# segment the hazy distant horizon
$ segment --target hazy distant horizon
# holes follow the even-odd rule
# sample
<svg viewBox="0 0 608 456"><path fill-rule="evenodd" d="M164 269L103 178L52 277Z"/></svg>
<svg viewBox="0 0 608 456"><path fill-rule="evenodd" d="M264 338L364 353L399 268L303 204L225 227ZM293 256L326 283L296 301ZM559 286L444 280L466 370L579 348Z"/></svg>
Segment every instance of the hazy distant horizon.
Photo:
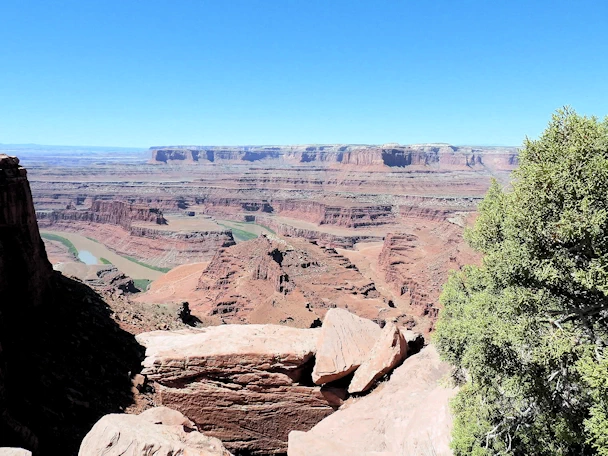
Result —
<svg viewBox="0 0 608 456"><path fill-rule="evenodd" d="M454 144L443 142L405 143L386 142L377 144L367 143L340 142L338 143L310 143L288 144L172 144L145 146L140 147L132 146L108 145L109 146L87 145L47 144L28 143L16 144L0 143L0 150L18 149L43 149L47 148L52 149L95 149L106 150L110 149L139 150L149 150L154 148L175 147L265 147L310 146L349 145L358 146L366 146L373 147L391 144L397 144L400 146L425 145L442 145L458 147L473 147L520 148L520 145L488 144Z"/></svg>

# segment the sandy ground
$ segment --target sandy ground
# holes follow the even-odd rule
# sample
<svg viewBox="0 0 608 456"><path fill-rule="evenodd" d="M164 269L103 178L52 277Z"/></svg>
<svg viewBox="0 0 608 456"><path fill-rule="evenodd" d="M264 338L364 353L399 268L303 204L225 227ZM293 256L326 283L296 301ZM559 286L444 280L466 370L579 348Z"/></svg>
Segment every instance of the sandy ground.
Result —
<svg viewBox="0 0 608 456"><path fill-rule="evenodd" d="M205 215L196 215L191 217L186 215L170 214L165 214L164 216L168 223L165 225L160 225L153 223L134 222L133 226L142 226L158 230L177 231L224 231L225 228L217 224L212 217Z"/></svg>
<svg viewBox="0 0 608 456"><path fill-rule="evenodd" d="M175 268L163 275L151 284L148 291L136 297L134 300L138 302L149 303L155 303L184 301L188 301L190 293L195 293L198 282L201 275L210 262L202 262L182 265Z"/></svg>
<svg viewBox="0 0 608 456"><path fill-rule="evenodd" d="M91 240L79 234L64 232L41 230L44 232L59 235L71 241L78 250L85 250L90 252L98 258L104 258L108 260L113 264L121 271L133 279L142 279L155 280L164 274L162 272L153 270L133 262L113 252L102 244Z"/></svg>

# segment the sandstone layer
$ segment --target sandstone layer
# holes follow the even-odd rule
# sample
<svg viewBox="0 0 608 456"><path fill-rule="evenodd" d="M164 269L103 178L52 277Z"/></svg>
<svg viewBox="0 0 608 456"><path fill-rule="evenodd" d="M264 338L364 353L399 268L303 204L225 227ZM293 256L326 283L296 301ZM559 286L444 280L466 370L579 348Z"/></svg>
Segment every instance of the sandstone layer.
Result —
<svg viewBox="0 0 608 456"><path fill-rule="evenodd" d="M317 384L323 384L337 380L356 370L368 357L381 332L380 327L372 321L360 318L342 309L330 309L325 316L317 345L315 365L312 374L312 380Z"/></svg>
<svg viewBox="0 0 608 456"><path fill-rule="evenodd" d="M201 431L210 436L218 438L232 451L246 451L252 454L279 454L285 451L288 432L295 429L307 430L333 411L340 401L334 392L311 386L305 375L313 361L319 330L290 328L270 325L226 325L222 326L172 332L153 332L139 335L138 339L146 348L143 374L157 383L162 404L177 410L192 419Z"/></svg>
<svg viewBox="0 0 608 456"><path fill-rule="evenodd" d="M269 161L276 161L302 163L333 163L345 165L402 167L420 165L451 166L473 166L510 167L517 163L517 154L515 148L489 148L457 147L445 144L401 145L394 144L381 146L341 145L264 146L224 147L186 146L152 147L152 162L157 163L183 162L188 163L217 163Z"/></svg>
<svg viewBox="0 0 608 456"><path fill-rule="evenodd" d="M382 330L381 334L377 339L369 354L356 371L347 391L352 394L366 391L372 387L377 380L389 372L407 356L407 344L403 335L399 329L393 323L388 323Z"/></svg>

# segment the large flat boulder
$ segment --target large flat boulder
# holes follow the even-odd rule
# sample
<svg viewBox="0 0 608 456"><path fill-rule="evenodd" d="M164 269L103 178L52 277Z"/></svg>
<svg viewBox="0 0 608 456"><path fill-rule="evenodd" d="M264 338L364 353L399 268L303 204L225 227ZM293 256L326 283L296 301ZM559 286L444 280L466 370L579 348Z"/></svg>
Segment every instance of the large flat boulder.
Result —
<svg viewBox="0 0 608 456"><path fill-rule="evenodd" d="M380 336L372 349L368 358L355 372L348 389L348 393L359 393L367 390L373 386L377 380L390 371L406 357L407 353L407 344L403 335L397 327L392 323L387 323L381 332Z"/></svg>
<svg viewBox="0 0 608 456"><path fill-rule="evenodd" d="M323 384L337 380L355 371L368 357L381 332L380 327L373 321L361 318L343 309L335 308L329 310L324 319L317 344L315 365L311 376L315 384Z"/></svg>
<svg viewBox="0 0 608 456"><path fill-rule="evenodd" d="M178 412L163 407L159 409L152 409L139 415L112 414L102 417L85 437L80 447L79 456L147 456L151 455L160 456L172 456L180 454L186 456L231 456L218 439L205 436L192 428L188 419Z"/></svg>
<svg viewBox="0 0 608 456"><path fill-rule="evenodd" d="M157 331L137 336L138 341L146 347L146 356L142 373L155 382L162 404L179 411L195 422L199 429L206 434L220 439L230 451L258 454L284 453L287 448L287 436L291 430L308 430L340 405L336 401L336 392L311 385L310 375L320 329L301 329L270 325L225 325L220 326L178 331Z"/></svg>
<svg viewBox="0 0 608 456"><path fill-rule="evenodd" d="M349 399L338 411L323 420L308 432L292 432L289 436L288 456L316 456L339 455L363 456L376 455L390 456L405 455L420 456L424 455L451 456L449 445L452 422L448 403L457 390L443 385L443 379L449 375L451 368L447 363L441 362L434 346L428 346L419 353L406 359L402 365L393 371L389 381L380 385L365 397Z"/></svg>

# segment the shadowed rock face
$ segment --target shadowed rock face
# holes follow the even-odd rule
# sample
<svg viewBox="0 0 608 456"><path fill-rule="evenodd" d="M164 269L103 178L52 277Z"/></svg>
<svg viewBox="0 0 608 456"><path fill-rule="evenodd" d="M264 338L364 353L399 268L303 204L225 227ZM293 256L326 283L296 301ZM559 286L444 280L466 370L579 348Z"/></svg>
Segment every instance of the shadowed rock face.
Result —
<svg viewBox="0 0 608 456"><path fill-rule="evenodd" d="M43 297L48 290L49 280L52 274L52 268L48 260L39 232L26 170L19 166L19 158L0 154L0 294L3 298L2 313L10 313L13 307L11 297L19 298L20 306L38 306L43 302ZM7 296L11 302L6 301Z"/></svg>
<svg viewBox="0 0 608 456"><path fill-rule="evenodd" d="M0 154L0 436L0 446L21 447L33 450L35 456L75 454L84 435L102 415L123 410L132 400L130 375L138 371L143 352L133 336L121 330L111 318L108 305L87 286L54 273L48 260L38 230L26 171L18 166L18 159Z"/></svg>

